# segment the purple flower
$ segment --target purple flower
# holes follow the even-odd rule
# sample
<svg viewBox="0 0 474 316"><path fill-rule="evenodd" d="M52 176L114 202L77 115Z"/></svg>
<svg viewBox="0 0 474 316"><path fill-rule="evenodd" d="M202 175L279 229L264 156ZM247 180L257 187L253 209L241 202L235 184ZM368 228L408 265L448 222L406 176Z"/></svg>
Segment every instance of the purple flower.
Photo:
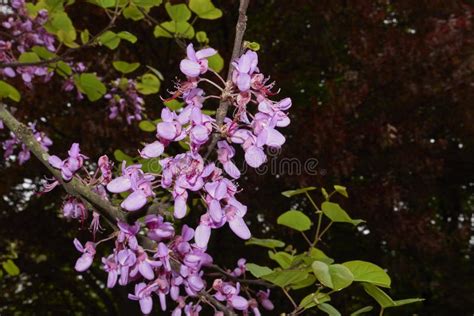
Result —
<svg viewBox="0 0 474 316"><path fill-rule="evenodd" d="M265 292L260 290L257 294L257 299L258 299L260 303L265 309L270 311L274 309L274 305L273 304L269 299L270 293L270 289L266 289L268 290Z"/></svg>
<svg viewBox="0 0 474 316"><path fill-rule="evenodd" d="M192 43L187 46L187 58L182 60L180 64L180 69L186 76L191 77L197 77L201 74L204 74L208 69L208 62L206 58L214 55L218 52L214 49L210 48L203 49L196 52L194 48Z"/></svg>
<svg viewBox="0 0 474 316"><path fill-rule="evenodd" d="M216 279L213 284L213 288L216 292L214 295L215 298L220 301L225 301L234 308L238 310L242 310L243 311L248 309L249 305L248 301L243 297L238 295L240 291L240 285L238 282L235 287L230 283L224 282L220 279Z"/></svg>
<svg viewBox="0 0 474 316"><path fill-rule="evenodd" d="M105 271L108 272L107 287L112 289L115 285L117 281L119 274L119 266L116 255L115 254L111 254L106 258L102 258L102 260L103 266Z"/></svg>
<svg viewBox="0 0 474 316"><path fill-rule="evenodd" d="M87 217L87 211L85 206L81 201L76 198L72 197L69 197L71 198L66 199L62 209L64 217L69 218L77 219L81 219L81 221L84 221Z"/></svg>
<svg viewBox="0 0 474 316"><path fill-rule="evenodd" d="M79 143L73 143L70 150L68 152L69 156L66 160L61 160L58 156L53 155L48 158L48 162L55 168L61 170L61 175L65 181L70 181L72 178L75 172L82 168L84 160L88 158L80 153Z"/></svg>
<svg viewBox="0 0 474 316"><path fill-rule="evenodd" d="M218 160L222 163L224 169L228 175L235 179L237 179L241 176L240 172L236 166L231 160L235 155L235 149L229 145L227 141L219 141L217 144L218 148L217 152L218 156Z"/></svg>
<svg viewBox="0 0 474 316"><path fill-rule="evenodd" d="M153 176L145 173L140 169L142 165L132 165L126 168L125 161L122 167L122 176L116 178L107 184L107 191L114 193L119 193L131 191L131 194L121 202L121 207L128 211L136 211L143 207L147 202L148 197L154 196L152 181L155 180Z"/></svg>
<svg viewBox="0 0 474 316"><path fill-rule="evenodd" d="M162 122L157 124L157 137L166 142L183 140L186 135L180 123L176 114L165 107L163 109L161 114Z"/></svg>
<svg viewBox="0 0 474 316"><path fill-rule="evenodd" d="M147 285L146 284L142 282L135 285L135 290L134 294L129 294L128 297L129 299L139 301L140 308L143 314L147 314L151 313L153 306L153 299L152 301L151 295L153 288L151 287L147 287Z"/></svg>
<svg viewBox="0 0 474 316"><path fill-rule="evenodd" d="M106 155L104 155L100 157L98 161L98 165L102 174L102 175L100 179L101 184L106 185L112 180L112 170L113 164Z"/></svg>
<svg viewBox="0 0 474 316"><path fill-rule="evenodd" d="M251 75L256 71L258 71L257 65L258 63L258 55L253 51L249 50L243 54L238 60L233 62L232 64L234 67L232 78L233 82L236 84L240 91L244 92L250 89L251 81Z"/></svg>
<svg viewBox="0 0 474 316"><path fill-rule="evenodd" d="M86 271L91 265L93 261L96 252L94 243L89 241L87 242L86 243L84 247L82 245L79 241L78 239L74 239L74 244L77 250L82 253L82 256L76 261L75 268L76 271L81 272Z"/></svg>
<svg viewBox="0 0 474 316"><path fill-rule="evenodd" d="M156 241L160 241L164 239L168 239L173 237L175 232L173 225L169 222L164 222L163 217L158 215L149 215L145 217L145 223L148 230L148 234L147 236L151 239Z"/></svg>

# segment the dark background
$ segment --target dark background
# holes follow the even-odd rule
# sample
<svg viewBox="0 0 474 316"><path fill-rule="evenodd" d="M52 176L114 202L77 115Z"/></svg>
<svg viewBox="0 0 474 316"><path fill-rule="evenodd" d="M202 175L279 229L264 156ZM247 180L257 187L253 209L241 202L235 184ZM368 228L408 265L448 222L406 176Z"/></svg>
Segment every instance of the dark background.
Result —
<svg viewBox="0 0 474 316"><path fill-rule="evenodd" d="M287 141L279 158L318 159L317 175L283 173L259 175L250 170L239 183L244 190L239 196L249 207L248 217L254 236L283 238L302 250L306 246L301 237L275 225L277 216L295 205L309 213L311 208L304 199L286 199L279 192L309 185L331 187L334 183L347 186L351 198L340 201L354 218L363 218L368 222L360 229L336 225L322 243L323 250L338 261L357 259L372 261L387 269L393 280L390 293L394 298L423 297L425 302L387 312L386 315L472 315L474 311L473 212L474 166L473 117L474 81L473 4L469 1L438 0L398 1L309 1L305 0L277 1L252 0L248 12L248 30L244 38L261 43L260 70L277 81L282 96L293 98L291 113L292 124L284 130ZM0 282L0 305L2 315L61 313L128 315L138 313L138 305L124 298L130 290L118 287L111 291L102 288L106 275L97 264L90 271L79 276L72 268L78 255L71 242L75 235L87 239L88 232L76 222L67 222L57 217L61 203L61 188L39 197L37 184L48 172L34 158L24 166L0 164L0 253L10 253L13 246L18 254L16 261L22 272L18 277L4 276ZM133 155L142 142L151 141L153 135L119 122L106 119L106 102L79 102L60 91L61 81L54 80L46 85L37 85L34 91L26 91L15 115L24 122L45 117L48 123L38 122L39 129L47 132L56 142L50 151L63 155L72 142L80 142L83 152L94 160L104 153L111 155L118 148ZM152 38L152 27L143 22L137 23L121 19L116 30L128 30L139 37L137 45L122 44L118 52L102 48L89 49L77 56L108 80L118 76L110 67L110 58L141 62L159 69L165 77L161 92L164 97L178 71L178 62L184 55L173 40ZM231 268L242 255L254 263L269 264L265 251L245 245L224 228L213 236L210 250L219 264ZM207 31L212 44L225 58L230 56L238 2L234 1L214 1L224 12L223 18L215 21L198 21L194 29ZM102 11L84 3L69 12L77 28L88 27L93 33L108 23ZM355 286L350 292L359 298L336 295L333 303L343 314L373 302ZM146 98L149 118L157 118L163 105L157 96ZM277 293L273 292L279 311L292 310ZM161 6L150 13L161 22L167 18ZM197 215L187 220L194 225Z"/></svg>

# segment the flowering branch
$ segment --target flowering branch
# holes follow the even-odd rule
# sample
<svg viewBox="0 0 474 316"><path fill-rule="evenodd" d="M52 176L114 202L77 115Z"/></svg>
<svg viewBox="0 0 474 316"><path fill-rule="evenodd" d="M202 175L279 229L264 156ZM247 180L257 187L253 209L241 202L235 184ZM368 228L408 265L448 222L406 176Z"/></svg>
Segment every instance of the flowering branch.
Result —
<svg viewBox="0 0 474 316"><path fill-rule="evenodd" d="M124 214L121 210L102 198L88 187L75 178L68 182L66 182L62 179L60 171L52 167L48 161L49 155L35 138L31 131L28 127L21 123L6 109L6 105L0 102L0 119L31 151L62 185L69 194L85 200L95 206L96 206L98 212L106 218L114 228L117 220L125 220Z"/></svg>
<svg viewBox="0 0 474 316"><path fill-rule="evenodd" d="M116 224L117 220L125 220L124 213L94 192L88 187L75 178L68 182L62 179L60 171L52 167L48 161L50 155L43 149L41 145L36 139L28 127L18 121L7 109L5 104L0 103L0 119L30 150L61 184L68 193L85 200L96 207L98 212L107 219L111 227L115 229L117 228ZM227 316L233 316L236 314L219 302L210 294L204 290L197 293L201 299L207 301L221 311ZM141 241L145 243L151 245L151 240L142 236ZM179 271L179 267L175 268Z"/></svg>
<svg viewBox="0 0 474 316"><path fill-rule="evenodd" d="M233 66L233 61L239 57L242 51L243 38L246 28L247 17L246 15L247 7L248 9L249 0L240 0L239 11L239 15L238 20L236 26L236 31L233 48L228 70L226 87L231 85L232 74ZM222 98L216 113L216 123L219 130L223 126L224 120L226 116L228 109L231 104L231 100L223 95L227 92L223 91ZM220 133L215 133L212 135L212 139L209 145L205 157L207 159L212 152L221 136Z"/></svg>

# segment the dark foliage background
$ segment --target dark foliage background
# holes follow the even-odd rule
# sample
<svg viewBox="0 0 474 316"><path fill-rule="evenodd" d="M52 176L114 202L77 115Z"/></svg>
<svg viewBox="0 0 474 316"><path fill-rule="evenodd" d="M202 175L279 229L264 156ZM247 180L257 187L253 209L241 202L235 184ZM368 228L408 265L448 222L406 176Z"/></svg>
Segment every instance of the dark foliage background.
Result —
<svg viewBox="0 0 474 316"><path fill-rule="evenodd" d="M353 215L368 222L362 228L336 227L325 239L322 249L339 261L355 259L369 260L387 268L393 280L392 295L398 298L424 296L425 303L387 312L388 315L472 315L474 311L473 217L474 187L474 83L473 2L452 0L384 1L301 0L283 1L252 0L250 5L247 38L262 45L260 68L278 82L282 95L293 97L292 125L284 131L288 139L279 158L318 159L317 175L269 172L263 176L249 171L241 182L241 199L249 205L249 218L255 237L288 238L296 248L305 246L300 236L275 225L276 217L294 205L309 211L305 200L289 200L280 195L281 191L310 185L330 187L338 183L348 187L351 199L341 202ZM72 268L77 256L71 240L77 235L86 237L87 231L75 223L68 223L58 218L62 192L58 188L52 193L38 196L36 183L46 174L46 169L33 159L25 167L0 165L0 253L9 253L14 246L19 257L16 261L22 272L18 277L3 277L0 282L2 314L92 314L129 315L138 313L137 305L124 298L129 289L104 290L102 282L106 274L97 266L79 277ZM141 141L151 141L152 135L140 131L137 127L107 120L104 102L95 103L71 101L61 90L58 80L26 93L15 115L25 121L46 117L38 126L54 138L53 152L64 153L72 142L80 142L84 152L93 159L119 148L133 155ZM116 75L108 63L111 57L151 65L164 73L162 95L178 73L177 64L184 54L171 39L153 40L150 25L121 20L118 28L137 34L139 42L117 52L101 48L88 49L79 56L110 80ZM226 230L213 236L211 251L222 266L231 267L243 255L251 262L268 263L266 253L245 245ZM199 21L195 29L207 31L213 45L225 56L230 56L238 1L215 1L225 11L222 19L210 22ZM85 3L70 13L76 25L103 27L107 22L101 11ZM371 301L346 297L335 299L344 314ZM163 104L156 96L147 100L147 112L150 118L157 118ZM151 12L159 20L166 19L163 7ZM362 289L354 288L354 295L362 294ZM284 301L274 294L278 304Z"/></svg>

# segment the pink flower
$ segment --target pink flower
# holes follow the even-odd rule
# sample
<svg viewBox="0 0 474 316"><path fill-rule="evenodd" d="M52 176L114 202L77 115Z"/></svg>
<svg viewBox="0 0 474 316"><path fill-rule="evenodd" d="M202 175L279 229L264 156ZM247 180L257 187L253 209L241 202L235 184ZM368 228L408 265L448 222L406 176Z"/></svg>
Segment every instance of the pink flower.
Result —
<svg viewBox="0 0 474 316"><path fill-rule="evenodd" d="M186 76L191 77L197 77L201 74L204 74L208 69L208 62L206 58L214 55L218 52L216 50L211 48L207 48L200 50L196 52L194 48L192 43L187 46L187 58L183 59L180 64L180 69Z"/></svg>
<svg viewBox="0 0 474 316"><path fill-rule="evenodd" d="M81 243L80 243L78 239L74 239L74 244L76 248L79 252L83 253L81 257L76 261L75 268L76 271L81 272L85 271L91 266L96 252L95 248L95 244L92 242L86 242L85 246L83 247Z"/></svg>

